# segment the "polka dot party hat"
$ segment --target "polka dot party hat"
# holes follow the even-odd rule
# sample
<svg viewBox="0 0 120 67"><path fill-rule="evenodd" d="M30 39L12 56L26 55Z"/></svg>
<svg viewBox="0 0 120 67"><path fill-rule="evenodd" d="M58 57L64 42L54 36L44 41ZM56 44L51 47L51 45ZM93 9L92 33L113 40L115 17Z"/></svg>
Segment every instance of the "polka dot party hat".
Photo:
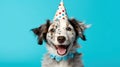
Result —
<svg viewBox="0 0 120 67"><path fill-rule="evenodd" d="M64 6L63 0L61 0L60 5L59 3L58 9L55 15L53 20L55 21L56 20L67 20L68 19L65 7Z"/></svg>

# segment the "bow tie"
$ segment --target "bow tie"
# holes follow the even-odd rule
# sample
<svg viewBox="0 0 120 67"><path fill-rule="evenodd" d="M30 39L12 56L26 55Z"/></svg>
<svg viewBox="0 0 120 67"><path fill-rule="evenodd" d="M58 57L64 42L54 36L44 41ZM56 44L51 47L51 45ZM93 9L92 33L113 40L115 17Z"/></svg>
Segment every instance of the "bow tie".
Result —
<svg viewBox="0 0 120 67"><path fill-rule="evenodd" d="M65 61L69 59L74 57L74 54L72 53L67 54L69 55L63 56L57 56L53 54L50 54L50 58L53 59L54 59L59 62L62 60L66 60Z"/></svg>

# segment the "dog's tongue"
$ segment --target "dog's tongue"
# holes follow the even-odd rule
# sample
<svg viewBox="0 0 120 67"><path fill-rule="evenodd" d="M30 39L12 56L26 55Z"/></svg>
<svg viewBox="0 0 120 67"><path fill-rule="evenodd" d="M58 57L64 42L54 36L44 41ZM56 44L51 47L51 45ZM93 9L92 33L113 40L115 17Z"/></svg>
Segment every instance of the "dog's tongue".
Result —
<svg viewBox="0 0 120 67"><path fill-rule="evenodd" d="M57 47L59 48L57 50L58 54L63 55L66 53L66 49L61 47Z"/></svg>

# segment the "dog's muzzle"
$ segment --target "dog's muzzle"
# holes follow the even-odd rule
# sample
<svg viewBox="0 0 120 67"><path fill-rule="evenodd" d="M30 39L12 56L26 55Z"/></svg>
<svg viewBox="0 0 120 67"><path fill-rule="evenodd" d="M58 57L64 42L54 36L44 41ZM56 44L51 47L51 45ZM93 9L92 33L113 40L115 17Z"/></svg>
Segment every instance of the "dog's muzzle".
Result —
<svg viewBox="0 0 120 67"><path fill-rule="evenodd" d="M57 40L59 43L64 43L66 39L64 36L59 36L58 35Z"/></svg>

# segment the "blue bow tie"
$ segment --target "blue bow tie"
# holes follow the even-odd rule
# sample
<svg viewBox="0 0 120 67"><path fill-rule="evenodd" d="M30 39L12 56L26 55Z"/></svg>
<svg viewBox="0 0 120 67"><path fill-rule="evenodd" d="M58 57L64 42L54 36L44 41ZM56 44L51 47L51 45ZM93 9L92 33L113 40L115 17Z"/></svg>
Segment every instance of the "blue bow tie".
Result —
<svg viewBox="0 0 120 67"><path fill-rule="evenodd" d="M74 57L74 54L73 53L69 53L68 55L61 57L62 56L57 56L53 54L50 54L50 58L53 59L54 59L59 62L62 60L66 60L65 61L69 59Z"/></svg>

